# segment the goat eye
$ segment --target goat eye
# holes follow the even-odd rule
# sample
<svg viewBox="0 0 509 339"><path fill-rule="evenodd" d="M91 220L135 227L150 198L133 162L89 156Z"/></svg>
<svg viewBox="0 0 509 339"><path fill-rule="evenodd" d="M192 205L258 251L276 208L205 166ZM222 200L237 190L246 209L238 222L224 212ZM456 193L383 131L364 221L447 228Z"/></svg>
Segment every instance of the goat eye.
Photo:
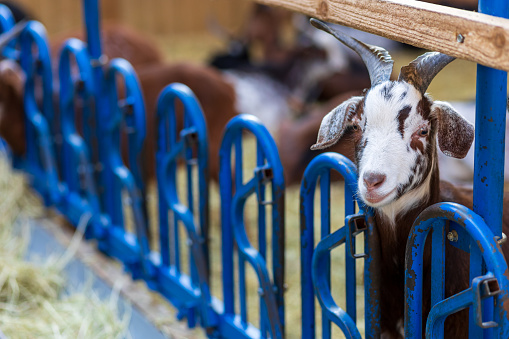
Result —
<svg viewBox="0 0 509 339"><path fill-rule="evenodd" d="M427 135L428 133L428 129L426 128L421 128L419 132L419 136L422 136L423 137Z"/></svg>
<svg viewBox="0 0 509 339"><path fill-rule="evenodd" d="M351 127L353 131L358 131L359 129L359 125L357 124L353 124Z"/></svg>

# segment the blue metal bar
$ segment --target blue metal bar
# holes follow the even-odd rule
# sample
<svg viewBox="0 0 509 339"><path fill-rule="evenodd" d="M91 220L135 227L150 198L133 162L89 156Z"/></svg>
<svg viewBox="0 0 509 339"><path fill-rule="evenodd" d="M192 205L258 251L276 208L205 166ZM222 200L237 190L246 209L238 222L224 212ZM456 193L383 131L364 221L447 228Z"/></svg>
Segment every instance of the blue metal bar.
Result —
<svg viewBox="0 0 509 339"><path fill-rule="evenodd" d="M443 332L444 322L447 316L470 306L471 305L476 315L473 322L481 323L485 326L497 326L498 324L494 322L489 322L483 323L482 316L480 308L482 307L482 299L488 298L499 293L498 286L492 273L486 274L488 275L476 277L472 283L472 287L446 299L436 304L431 310L429 314L426 326L426 338L436 338L443 337L444 333ZM493 283L495 290L491 290L489 283Z"/></svg>
<svg viewBox="0 0 509 339"><path fill-rule="evenodd" d="M107 64L107 57L102 54L100 27L100 21L99 0L83 0L83 6L84 20L88 52L90 56L92 71L88 74L91 74L95 85L93 94L95 106L95 125L91 130L93 139L97 141L98 145L103 144L103 130L104 126L101 123L108 114L108 106L107 89L105 86L105 80L103 67ZM98 191L101 197L101 203L105 203L104 195L107 189L110 189L109 183L113 182L113 174L104 172L100 172L98 184ZM92 158L97 169L101 169L103 164L107 163L107 151L101 147L93 151Z"/></svg>
<svg viewBox="0 0 509 339"><path fill-rule="evenodd" d="M331 229L330 220L330 171L324 171L320 177L320 188L321 224L321 239L323 239L330 234ZM324 277L329 289L331 289L330 262L330 251L324 254L322 267L324 271L321 273ZM331 339L331 321L323 311L321 320L322 324L322 338L327 339Z"/></svg>
<svg viewBox="0 0 509 339"><path fill-rule="evenodd" d="M265 204L258 204L258 249L260 253L264 260L266 260L267 247L266 244L266 221ZM259 300L260 314L260 330L263 336L267 336L268 330L268 325L264 316L263 316L266 312L264 308L263 298L260 296ZM263 175L261 170L264 166L265 160L262 147L258 141L256 145L257 160L256 165L258 170L256 174L259 175ZM261 201L265 201L265 196L266 192L264 185L258 185L257 197L259 202ZM261 182L260 178L258 182Z"/></svg>
<svg viewBox="0 0 509 339"><path fill-rule="evenodd" d="M338 308L330 294L330 285L328 281L326 263L327 257L324 253L333 249L345 241L335 237L341 232L346 236L350 229L345 227L325 238L318 245L324 252L318 255L319 259L313 257L314 243L314 196L318 179L327 181L329 171L334 170L342 175L345 180L345 193L350 195L345 201L345 212L352 214L355 210L355 203L353 199L353 193L357 186L357 175L355 165L343 156L335 153L325 153L315 158L307 167L302 181L300 194L301 198L301 287L302 309L302 338L315 338L315 317L314 294L321 293L318 297L322 307L322 317L332 321L344 331L347 336L356 336L355 321L349 314ZM368 226L365 231L365 248L368 254L365 258L366 324L366 338L378 338L380 334L379 279L379 245L373 215L370 210L364 211L365 207L359 200L360 215L364 215ZM323 189L326 183L321 183L321 191L326 193L320 204L329 204L327 189ZM352 256L351 249L348 245L347 258ZM355 295L355 282L349 291ZM332 246L329 239L334 239L339 242ZM320 266L313 266L312 259ZM346 221L350 220L351 215L347 215ZM347 284L353 282L347 277ZM356 271L348 271L347 275L352 273Z"/></svg>
<svg viewBox="0 0 509 339"><path fill-rule="evenodd" d="M473 210L484 218L492 231L497 236L501 236L502 228L504 177L504 163L507 93L507 72L477 65L476 108L476 121L474 191ZM507 18L509 17L509 5L508 1L486 0L480 0L478 7L480 13ZM472 255L470 264L472 275L477 267L480 272L482 263L477 260L480 255ZM475 329L470 325L471 332L470 338L479 337L480 331ZM487 316L491 318L492 310L488 307L485 311ZM484 330L487 335L492 336L492 330Z"/></svg>
<svg viewBox="0 0 509 339"><path fill-rule="evenodd" d="M365 251L368 255L364 260L364 288L365 294L364 298L365 310L365 339L371 339L380 338L381 332L381 322L380 295L382 286L380 284L381 269L382 265L381 263L380 242L378 231L375 223L373 210L367 209L366 214L367 230L365 234ZM345 184L345 190L348 191L349 185Z"/></svg>
<svg viewBox="0 0 509 339"><path fill-rule="evenodd" d="M74 101L75 95L79 90L85 100L89 99L94 90L94 84L88 75L91 73L89 56L84 44L80 41L76 39L68 39L64 45L61 52L59 62L60 104L60 116L63 139L62 158L62 177L70 192L74 192L86 199L96 213L100 212L99 202L95 188L95 183L92 175L93 171L91 166L88 146L76 130L76 114L74 106ZM73 79L71 75L71 55L75 60L78 67L78 72L79 80ZM82 117L87 117L86 112ZM83 126L87 123L85 119ZM87 106L83 107L84 112Z"/></svg>
<svg viewBox="0 0 509 339"><path fill-rule="evenodd" d="M438 220L450 220L462 226L469 234L481 252L488 271L492 272L498 283L500 292L496 297L496 317L501 323L499 324L500 338L509 338L509 322L508 318L509 298L509 278L505 275L508 268L501 250L492 232L481 217L467 208L456 203L439 203L429 207L421 213L415 222L410 234L406 249L405 300L405 338L422 338L422 317L423 271L422 265L425 241L430 230L440 228L444 223L437 223ZM451 309L458 306L449 303ZM480 304L476 307L480 311Z"/></svg>
<svg viewBox="0 0 509 339"><path fill-rule="evenodd" d="M342 331L346 338L351 338L360 339L361 337L353 319L343 310L337 306L330 292L330 283L327 282L322 273L330 264L327 258L331 250L345 242L347 228L344 227L325 237L316 247L313 255L312 274L315 293L322 307L322 317L325 317L335 323Z"/></svg>
<svg viewBox="0 0 509 339"><path fill-rule="evenodd" d="M251 265L257 275L260 287L259 292L263 300L261 309L272 338L282 338L284 334L284 305L280 304L284 290L284 261L282 256L284 252L284 183L281 165L275 144L269 133L256 118L246 115L241 115L232 119L228 124L223 139L220 151L220 182L222 213L223 265L223 277L224 281L223 290L225 304L223 318L235 317L234 308L233 278L232 269L227 266L233 264L233 238L238 246L239 264L244 261ZM247 237L244 224L244 205L250 195L260 192L259 187L269 180L272 185L272 200L273 250L273 271L274 283L270 279L265 260L259 251L252 247ZM266 164L261 168L256 168L254 176L246 184L242 184L242 170L241 139L244 130L250 131L256 138L266 160ZM235 190L232 197L232 149L235 144ZM245 328L249 325L245 322L247 317L241 304L240 328ZM241 283L240 290L240 296L242 300L244 291ZM268 202L258 201L259 204L268 204ZM229 251L225 251L226 244ZM228 288L224 287L231 283Z"/></svg>
<svg viewBox="0 0 509 339"><path fill-rule="evenodd" d="M198 164L197 161L195 161L193 152L194 140L188 133L195 133L195 129L192 127L192 123L188 116L184 116L184 128L181 132L181 137L185 142L186 149L184 158L185 158L186 167L187 183L187 204L189 210L191 214L195 215L194 199L195 195L194 186L193 170L194 166ZM193 252L189 249L189 258L188 260L190 276L192 281L195 285L199 283L199 279L197 270L194 264ZM192 317L195 317L195 314L192 314Z"/></svg>
<svg viewBox="0 0 509 339"><path fill-rule="evenodd" d="M186 315L190 327L195 326L196 320L196 310L201 309L202 324L209 332L213 333L216 321L212 315L211 300L209 290L209 269L207 255L208 213L208 156L206 124L200 107L195 96L187 86L176 83L166 87L159 96L158 103L157 119L158 133L156 158L159 195L159 206L162 262L159 268L159 284L169 277L169 270L172 276L190 280L190 285L199 288L201 292L199 298L195 299L195 303L181 303L179 295L164 287L165 294L179 309L181 315ZM200 223L199 228L185 219L183 209L187 210L185 214L193 215L193 203L188 202L189 206L185 207L178 200L176 171L178 159L188 160L193 153L191 147L196 147L196 154L198 166L198 182L200 189L198 193L200 210L198 210ZM179 223L183 224L190 242L191 276L187 277L180 271L180 256L178 232ZM184 126L177 126L175 103L177 99L182 102L184 109ZM173 214L173 225L169 226L168 211ZM188 175L187 187L192 186L192 175ZM173 231L173 239L171 239L169 231ZM207 290L204 290L203 284L207 284ZM180 132L176 128L181 128Z"/></svg>
<svg viewBox="0 0 509 339"><path fill-rule="evenodd" d="M446 241L444 224L433 228L432 239L432 254L431 277L431 305L435 305L443 300L445 295L445 239ZM443 338L443 322L438 325L437 330Z"/></svg>
<svg viewBox="0 0 509 339"><path fill-rule="evenodd" d="M3 33L11 29L15 25L15 21L11 11L6 5L0 3L0 33ZM1 53L3 57L11 59L19 60L20 55L16 49L16 46L18 39L16 38L9 43L6 47L2 49Z"/></svg>
<svg viewBox="0 0 509 339"><path fill-rule="evenodd" d="M483 275L483 257L481 252L477 246L477 240L471 237L470 244L470 258L469 277L469 281L471 281L475 278L479 276ZM483 337L483 329L477 326L475 322L474 323L475 316L473 308L469 308L469 338L474 339Z"/></svg>
<svg viewBox="0 0 509 339"><path fill-rule="evenodd" d="M55 126L53 107L53 81L50 56L45 28L39 22L31 21L26 26L20 37L21 51L21 66L26 76L23 101L27 122L25 130L27 149L25 160L23 166L28 172L33 174L33 185L43 196L47 204L55 204L59 202L62 193L58 180L57 166L52 141L52 132L55 133L55 128L51 131L51 126ZM41 108L37 103L35 91L35 81L37 77L41 77L43 99Z"/></svg>
<svg viewBox="0 0 509 339"><path fill-rule="evenodd" d="M507 98L507 72L502 71L478 65L477 72L476 124L475 151L474 202L474 211L482 216L495 235L501 236L502 218L502 206L504 175L504 155L506 116ZM479 0L479 12L491 15L509 18L509 2L493 0Z"/></svg>
<svg viewBox="0 0 509 339"><path fill-rule="evenodd" d="M345 271L348 272L345 276L346 309L348 313L355 323L357 320L357 313L356 315L357 307L357 302L356 273L356 262L355 258L351 256L348 250L348 246L345 246ZM355 212L355 201L353 197L353 193L350 185L345 184L344 187L345 211L345 217L349 215L353 215ZM371 248L367 242L367 236L365 242L365 248Z"/></svg>
<svg viewBox="0 0 509 339"><path fill-rule="evenodd" d="M104 250L111 255L123 258L133 252L139 255L138 261L141 267L137 268L138 263L131 263L130 267L134 277L143 277L150 281L154 275L154 270L150 261L150 249L147 231L147 222L144 210L143 187L139 160L145 136L145 114L144 103L138 79L131 65L125 59L115 59L110 62L106 74L106 82L108 90L109 108L108 115L105 116L102 139L104 143L102 145L107 154L103 170L110 173L115 180L109 183L109 188L104 195L104 211L110 218L112 222L112 227L116 227L119 234L126 233L124 226L122 195L124 189L128 195L128 202L131 208L135 229L136 239L131 249L127 242L128 253L115 253L103 246ZM120 137L121 133L127 134L127 147L130 170L125 166L121 153ZM117 83L121 79L125 88L125 98L119 101ZM108 243L107 246L114 247L114 245Z"/></svg>

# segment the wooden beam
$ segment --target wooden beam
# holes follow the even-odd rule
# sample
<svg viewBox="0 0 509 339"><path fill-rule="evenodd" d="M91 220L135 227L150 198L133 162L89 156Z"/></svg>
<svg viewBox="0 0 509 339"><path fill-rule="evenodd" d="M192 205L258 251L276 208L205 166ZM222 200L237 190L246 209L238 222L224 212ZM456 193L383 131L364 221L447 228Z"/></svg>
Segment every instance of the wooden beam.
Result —
<svg viewBox="0 0 509 339"><path fill-rule="evenodd" d="M441 52L455 57L472 61L487 66L509 71L509 20L478 13L412 0L255 0L259 3L276 6L303 13L316 18L354 28L418 47Z"/></svg>

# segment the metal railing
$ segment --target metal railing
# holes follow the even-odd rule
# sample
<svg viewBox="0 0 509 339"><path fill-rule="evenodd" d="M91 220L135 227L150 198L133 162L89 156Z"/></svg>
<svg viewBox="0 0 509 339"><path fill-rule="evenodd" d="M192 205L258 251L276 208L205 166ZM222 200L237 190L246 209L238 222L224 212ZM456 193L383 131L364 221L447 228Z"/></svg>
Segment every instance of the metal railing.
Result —
<svg viewBox="0 0 509 339"><path fill-rule="evenodd" d="M31 21L17 40L4 49L4 56L18 60L27 76L24 98L27 153L14 159L15 166L26 171L47 205L55 207L75 226L84 213L92 213L86 235L98 240L99 249L123 262L134 278L145 280L151 288L158 291L178 308L180 317L186 317L190 327L200 324L211 338L285 338L284 227L285 185L277 149L269 133L257 119L244 115L234 118L225 129L220 155L222 299L213 296L210 285L208 160L206 121L192 92L182 84L168 85L159 96L157 117L157 181L159 196L159 251L153 251L149 242L145 187L140 166L140 156L145 136L145 121L144 105L136 74L127 61L118 59L107 62L101 51L97 0L84 1L88 44L72 38L63 45L59 60L59 110L53 111L53 87L50 55L43 25ZM424 211L415 222L407 246L405 336L418 339L424 331L428 337L443 337L444 317L467 307L471 309L470 338L509 338L509 322L506 309L508 288L507 266L497 241L501 236L501 203L503 163L500 158L505 122L506 73L479 66L474 212L455 204L434 205ZM338 326L348 338L358 338L355 263L357 259L364 259L365 317L365 337L380 337L380 321L379 242L372 212L359 200L356 214L354 195L357 179L356 169L350 161L337 154L326 154L313 159L306 171L301 188L301 236L302 338L316 337L315 296L322 309L321 337L330 339L332 323ZM455 231L461 240L452 245L470 254L470 288L445 300L444 251L447 231ZM340 308L331 293L330 252L345 243L346 311ZM433 229L431 312L425 330L422 325L422 254L427 235ZM345 181L345 226L331 233L330 171L340 172ZM252 267L257 278L260 322L256 327L248 317L246 264ZM247 198L255 196L258 213L258 245L251 244L246 233L244 215ZM247 131L256 138L256 165L250 178L244 173L242 137ZM314 199L317 183L320 187L321 237L315 246L314 236ZM187 199L181 199L177 185L177 164L185 164ZM0 25L5 33L15 22L5 7L0 6ZM133 214L134 233L126 229L123 214L126 204ZM364 232L365 253L356 253L355 237ZM121 134L127 137L128 166L122 161ZM176 116L175 98L184 105L181 126ZM35 84L42 86L42 101L36 101ZM184 226L187 243L181 244L180 226ZM267 236L267 210L270 216L272 235ZM125 89L119 99L117 84L120 79ZM507 3L489 14L507 12ZM181 254L183 245L189 246L188 258ZM487 158L497 158L488 166L483 165ZM76 99L81 101L81 110L76 112ZM494 125L498 134L491 134Z"/></svg>

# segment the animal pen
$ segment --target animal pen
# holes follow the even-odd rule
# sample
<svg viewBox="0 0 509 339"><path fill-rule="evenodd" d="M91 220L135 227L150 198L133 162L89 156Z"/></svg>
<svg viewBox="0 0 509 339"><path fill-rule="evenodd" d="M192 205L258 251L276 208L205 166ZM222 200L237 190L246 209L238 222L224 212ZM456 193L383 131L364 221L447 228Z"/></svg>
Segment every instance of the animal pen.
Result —
<svg viewBox="0 0 509 339"><path fill-rule="evenodd" d="M307 167L301 186L301 276L302 320L300 324L285 324L285 214L285 185L277 148L269 133L258 119L245 115L236 116L226 127L220 151L221 238L221 282L212 282L210 278L207 126L196 98L184 84L171 84L160 94L157 112L157 175L160 243L157 251L149 244L144 196L146 187L140 172L140 149L146 136L144 106L136 74L128 62L117 58L108 62L102 55L98 0L84 0L83 5L88 43L73 39L66 41L59 58L60 99L58 116L53 109L53 83L50 56L44 27L36 21L29 21L19 37L3 50L4 57L18 60L26 74L25 93L27 156L13 159L14 166L27 172L46 205L56 208L76 227L83 215L91 215L85 234L87 238L96 239L100 250L120 260L135 279L142 279L171 302L191 327L202 326L210 338L284 338L287 326L302 326L302 338L315 338L319 327L322 338L331 338L331 326L338 326L347 338L359 338L355 266L358 259L364 260L365 310L365 338L380 338L380 295L384 291L378 284L378 240L371 210L354 197L357 175L354 163L339 154L327 153L316 157ZM405 338L422 337L422 255L427 234L433 229L432 288L432 309L426 325L426 337L443 337L443 327L446 316L465 308L470 308L469 338L509 338L509 280L507 264L500 249L502 216L504 137L507 87L509 20L497 17L509 17L509 2L481 0L478 13L404 0L317 1L261 0L264 4L280 6L407 43L478 63L474 195L474 211L453 203L434 205L418 216L408 241L405 280ZM444 300L444 248L447 241L470 254L470 288ZM341 246L345 249L346 310L341 309L332 296L330 252ZM338 172L345 180L345 226L331 233L330 172ZM258 280L259 324L249 322L246 294L246 268L254 270ZM258 245L251 244L246 233L244 210L250 196L256 200L258 219ZM247 174L242 163L242 134L251 133L256 141L256 167ZM318 185L320 194L320 241L314 240L315 191ZM4 33L14 27L14 20L6 7L0 7L0 24ZM185 195L177 187L177 163L185 164L187 176ZM127 200L135 227L132 233L125 227L123 200ZM121 134L127 134L129 169L122 162L120 139ZM184 127L177 131L175 98L184 106ZM357 252L355 240L362 233L364 237L364 253ZM320 324L315 321L315 296L319 303L322 315ZM76 97L84 102L82 115L76 114L74 104ZM458 241L451 241L444 230L450 221L449 229L456 232ZM210 284L221 284L223 296L214 296ZM123 83L123 98L117 98L117 79ZM36 85L43 86L42 100L37 100ZM77 132L78 117L83 131Z"/></svg>

